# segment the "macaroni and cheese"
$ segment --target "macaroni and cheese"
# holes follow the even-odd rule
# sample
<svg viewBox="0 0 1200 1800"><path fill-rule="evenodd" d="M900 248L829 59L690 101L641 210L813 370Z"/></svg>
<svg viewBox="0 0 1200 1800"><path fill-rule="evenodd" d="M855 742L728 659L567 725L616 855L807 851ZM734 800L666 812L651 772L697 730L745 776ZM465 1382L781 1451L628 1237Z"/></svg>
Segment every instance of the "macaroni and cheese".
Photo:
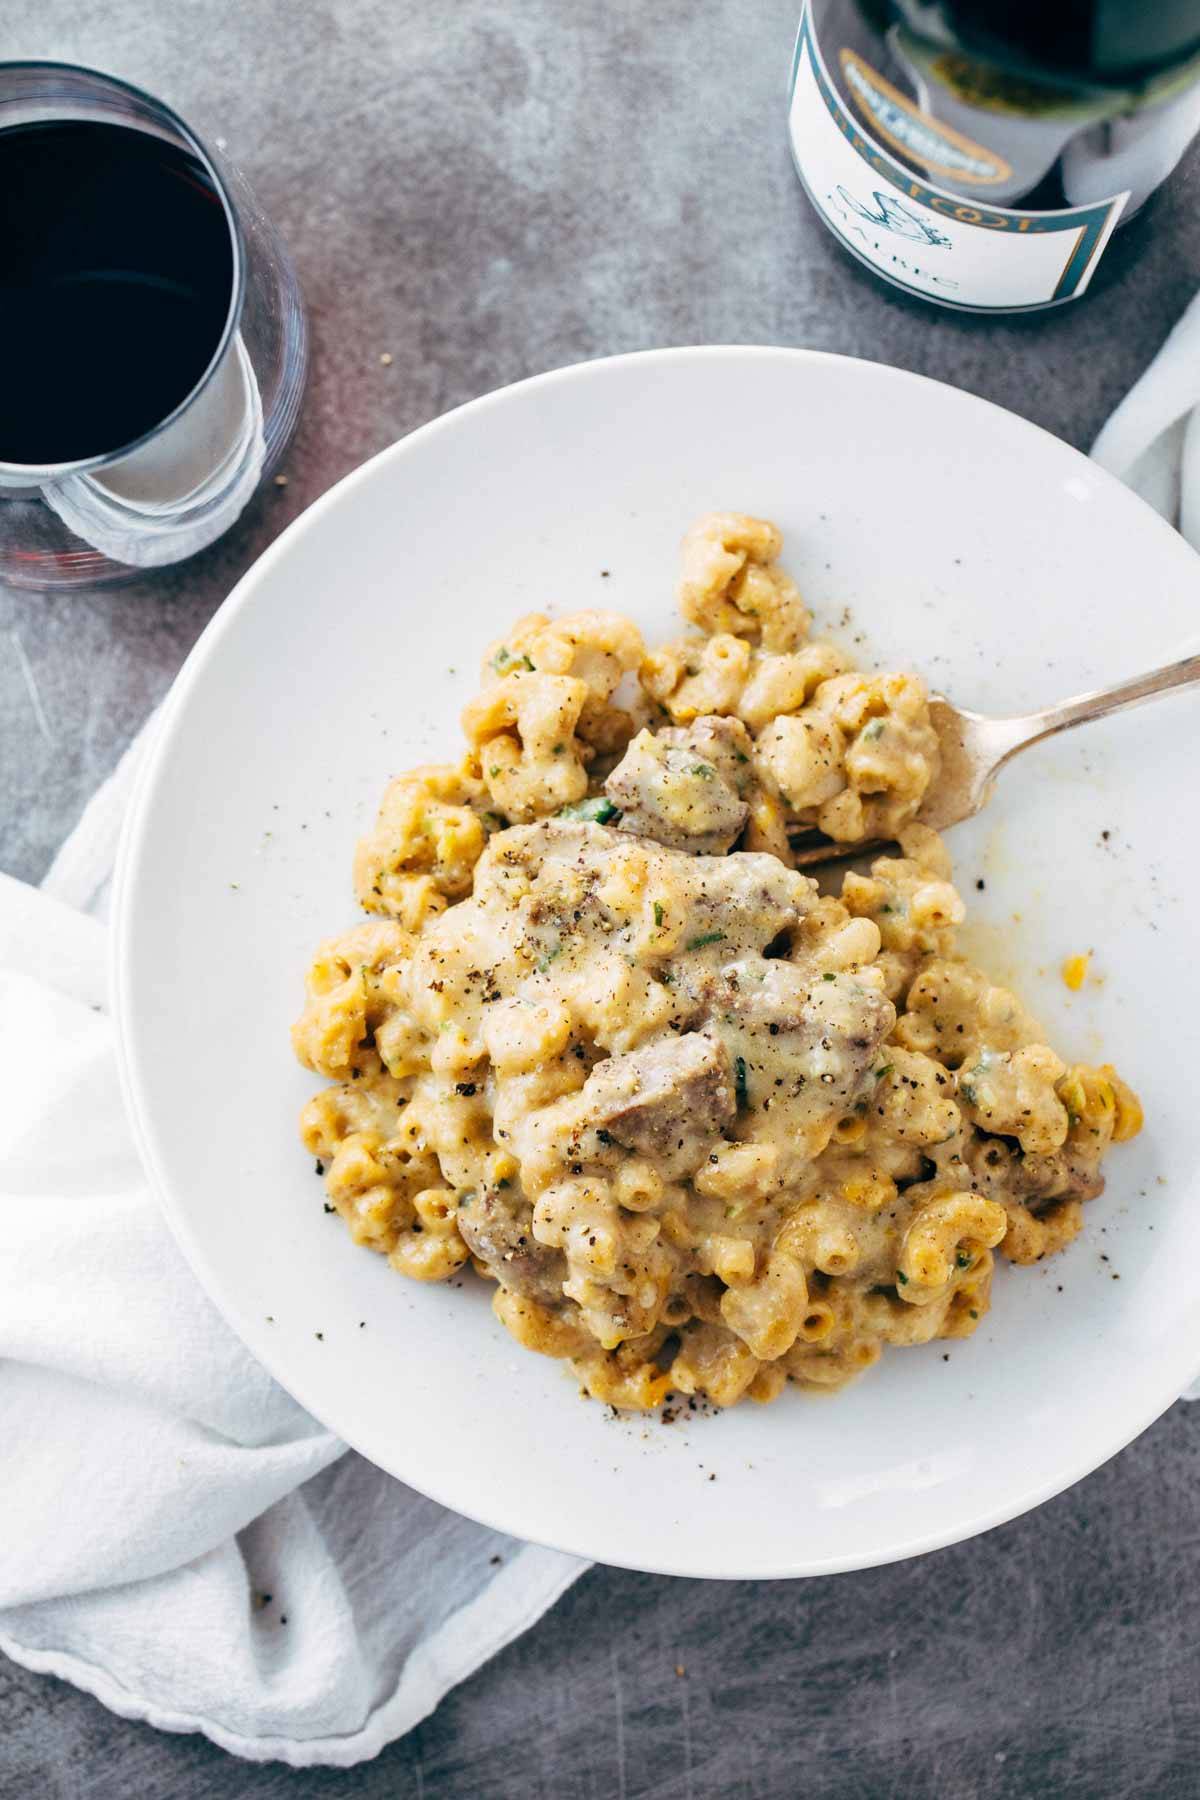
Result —
<svg viewBox="0 0 1200 1800"><path fill-rule="evenodd" d="M809 613L778 562L782 539L772 524L738 515L711 515L685 537L679 605L694 632L648 652L632 622L608 611L523 618L485 653L482 690L462 715L468 750L457 764L418 768L393 782L355 859L355 890L368 919L318 949L294 1040L299 1059L333 1083L305 1105L301 1133L353 1238L417 1280L442 1280L468 1264L495 1285L494 1310L521 1344L567 1361L589 1394L619 1407L652 1408L670 1393L768 1401L788 1382L832 1389L872 1365L883 1348L969 1335L987 1310L995 1256L1032 1263L1073 1239L1108 1148L1140 1129L1139 1102L1113 1069L1063 1063L1018 1000L955 952L963 908L942 842L917 816L938 769L938 742L919 677L858 673L835 647L808 641ZM792 841L816 827L843 846L884 835L899 846L827 896L792 864Z"/></svg>

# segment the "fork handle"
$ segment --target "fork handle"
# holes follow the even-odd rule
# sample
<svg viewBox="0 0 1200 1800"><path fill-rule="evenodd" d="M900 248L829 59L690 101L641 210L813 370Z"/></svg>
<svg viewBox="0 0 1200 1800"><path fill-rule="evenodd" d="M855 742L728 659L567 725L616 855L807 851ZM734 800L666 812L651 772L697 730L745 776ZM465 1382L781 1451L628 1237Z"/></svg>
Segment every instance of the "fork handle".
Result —
<svg viewBox="0 0 1200 1800"><path fill-rule="evenodd" d="M1008 721L1013 729L1013 740L1000 760L1005 761L1018 750L1066 729L1149 701L1174 690L1200 684L1200 655L1193 656L1102 690L1074 697L1039 713Z"/></svg>

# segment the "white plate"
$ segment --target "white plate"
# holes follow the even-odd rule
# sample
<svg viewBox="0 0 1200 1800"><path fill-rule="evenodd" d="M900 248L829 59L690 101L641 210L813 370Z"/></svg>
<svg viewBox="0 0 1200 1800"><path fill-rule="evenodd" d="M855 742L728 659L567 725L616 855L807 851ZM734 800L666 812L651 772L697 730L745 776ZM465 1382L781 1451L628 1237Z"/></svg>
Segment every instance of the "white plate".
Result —
<svg viewBox="0 0 1200 1800"><path fill-rule="evenodd" d="M557 1364L519 1349L492 1316L483 1284L427 1288L398 1278L323 1213L323 1187L296 1141L296 1113L313 1086L287 1045L308 955L318 939L355 921L350 855L390 775L413 763L458 755L458 718L485 642L525 609L604 605L630 611L651 635L671 632L677 541L692 517L712 507L752 510L782 524L786 558L826 633L882 664L910 664L969 707L1020 712L1195 650L1199 565L1180 539L1111 478L1035 427L959 391L872 364L784 349L718 348L660 352L585 365L518 385L454 412L383 453L310 508L249 572L203 636L174 687L126 832L117 919L117 988L127 1092L148 1166L179 1241L231 1326L300 1402L367 1456L437 1500L513 1534L616 1564L693 1576L787 1576L859 1567L935 1548L1014 1516L1092 1470L1159 1415L1199 1367L1200 982L1187 916L1199 883L1194 804L1197 699L1183 696L1039 747L1006 774L988 815L952 835L959 876L995 971L1012 978L1068 1056L1113 1058L1145 1098L1146 1134L1111 1157L1109 1187L1071 1251L1032 1270L1002 1270L992 1312L973 1341L891 1352L862 1382L832 1400L789 1391L777 1404L664 1426L585 1404ZM1071 997L1056 975L1062 957L1092 947L1100 982Z"/></svg>

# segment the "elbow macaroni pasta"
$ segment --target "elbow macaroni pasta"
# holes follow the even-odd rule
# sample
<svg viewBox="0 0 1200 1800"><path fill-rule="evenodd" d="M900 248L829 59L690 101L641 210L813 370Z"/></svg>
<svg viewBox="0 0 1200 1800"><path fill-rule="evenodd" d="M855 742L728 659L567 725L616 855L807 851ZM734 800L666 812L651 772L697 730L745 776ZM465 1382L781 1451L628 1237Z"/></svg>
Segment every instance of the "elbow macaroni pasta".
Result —
<svg viewBox="0 0 1200 1800"><path fill-rule="evenodd" d="M300 1132L353 1239L413 1279L439 1281L470 1265L495 1285L495 1312L519 1343L568 1363L588 1393L617 1407L654 1408L669 1394L705 1395L716 1405L773 1400L787 1383L834 1389L871 1367L884 1349L970 1335L988 1308L995 1254L1026 1264L1064 1247L1080 1229L1084 1202L1102 1190L1101 1158L1142 1125L1138 1100L1111 1067L1066 1066L1016 998L958 955L954 935L965 914L943 843L917 817L940 763L924 685L914 674L859 674L834 646L807 641L808 610L778 563L781 535L767 521L717 513L685 537L679 607L696 634L648 652L634 624L615 613L529 614L486 651L481 692L464 709L465 756L396 778L354 860L354 890L368 918L316 951L293 1041L299 1059L331 1083L305 1105ZM843 844L888 835L900 846L826 896L793 865L792 838L814 825Z"/></svg>

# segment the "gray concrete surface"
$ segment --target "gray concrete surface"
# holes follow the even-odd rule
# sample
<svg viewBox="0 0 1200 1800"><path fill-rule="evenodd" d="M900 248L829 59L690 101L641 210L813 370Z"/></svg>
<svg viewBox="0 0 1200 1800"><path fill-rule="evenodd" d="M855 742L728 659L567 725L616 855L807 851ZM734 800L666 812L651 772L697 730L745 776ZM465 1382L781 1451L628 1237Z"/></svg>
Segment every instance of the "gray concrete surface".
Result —
<svg viewBox="0 0 1200 1800"><path fill-rule="evenodd" d="M268 491L231 537L189 566L123 590L48 600L0 592L0 867L34 881L233 583L287 521L357 462L439 411L495 386L555 365L635 347L708 341L803 343L895 363L985 394L1084 447L1169 329L1200 281L1200 159L1194 154L1146 216L1118 238L1083 305L1047 316L988 322L932 311L879 287L840 253L809 213L790 172L782 100L797 0L506 0L317 1L297 8L264 0L8 0L0 26L0 54L80 59L145 84L230 148L291 243L312 312L312 389L283 488ZM0 1662L0 1795L145 1800L294 1794L592 1800L724 1796L1191 1796L1200 1791L1200 1411L1178 1407L1111 1465L1029 1518L920 1562L807 1584L713 1586L596 1570L537 1628L451 1697L427 1725L359 1772L302 1775L236 1764L199 1739L165 1737L119 1720L73 1690Z"/></svg>

